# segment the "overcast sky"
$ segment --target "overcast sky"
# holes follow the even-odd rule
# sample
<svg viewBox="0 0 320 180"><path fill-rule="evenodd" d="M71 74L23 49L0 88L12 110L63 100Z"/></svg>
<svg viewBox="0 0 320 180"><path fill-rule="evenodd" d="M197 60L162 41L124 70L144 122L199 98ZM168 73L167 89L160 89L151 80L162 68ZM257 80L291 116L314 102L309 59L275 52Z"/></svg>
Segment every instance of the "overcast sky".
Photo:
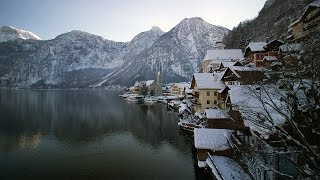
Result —
<svg viewBox="0 0 320 180"><path fill-rule="evenodd" d="M8 25L34 32L43 39L51 39L60 34L75 30L80 30L102 36L107 39L118 41L130 41L134 36L143 31L149 30L153 26L158 26L164 31L168 31L185 18L194 17L200 17L211 24L224 26L231 29L242 21L256 17L263 6L266 0L0 0L0 26L4 25Z"/></svg>

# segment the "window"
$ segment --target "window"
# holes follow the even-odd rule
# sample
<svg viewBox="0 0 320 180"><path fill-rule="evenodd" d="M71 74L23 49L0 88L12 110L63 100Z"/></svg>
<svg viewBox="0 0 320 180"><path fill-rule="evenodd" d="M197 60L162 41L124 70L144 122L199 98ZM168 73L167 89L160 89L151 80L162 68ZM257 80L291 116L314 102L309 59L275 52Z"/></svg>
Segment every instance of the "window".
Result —
<svg viewBox="0 0 320 180"><path fill-rule="evenodd" d="M211 101L207 100L207 104L210 104L210 102Z"/></svg>
<svg viewBox="0 0 320 180"><path fill-rule="evenodd" d="M210 92L208 90L207 92L207 96L210 96Z"/></svg>
<svg viewBox="0 0 320 180"><path fill-rule="evenodd" d="M215 91L214 94L214 96L217 96L217 91Z"/></svg>
<svg viewBox="0 0 320 180"><path fill-rule="evenodd" d="M217 102L218 101L214 100L214 104L217 104Z"/></svg>

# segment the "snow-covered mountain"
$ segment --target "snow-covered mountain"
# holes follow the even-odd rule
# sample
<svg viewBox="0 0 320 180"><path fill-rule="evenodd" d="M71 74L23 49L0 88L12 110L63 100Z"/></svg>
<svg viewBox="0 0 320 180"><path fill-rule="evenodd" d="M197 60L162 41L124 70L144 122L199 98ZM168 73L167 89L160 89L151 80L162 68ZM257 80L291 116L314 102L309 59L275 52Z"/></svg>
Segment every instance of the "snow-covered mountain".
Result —
<svg viewBox="0 0 320 180"><path fill-rule="evenodd" d="M148 31L140 33L129 42L117 42L103 39L102 37L80 31L73 31L58 36L54 39L45 41L10 41L0 43L0 86L11 87L60 88L87 87L116 84L125 85L132 85L136 80L149 79L154 79L156 69L161 64L167 82L178 80L188 80L192 74L199 69L201 61L205 54L206 50L211 49L216 41L221 41L225 33L229 31L225 28L212 25L199 18L189 18L182 21L176 26L165 34L159 27L153 27Z"/></svg>
<svg viewBox="0 0 320 180"><path fill-rule="evenodd" d="M20 39L27 40L25 39L42 40L37 35L33 33L28 31L22 30L9 26L4 26L0 27L0 42L12 41L13 40Z"/></svg>
<svg viewBox="0 0 320 180"><path fill-rule="evenodd" d="M127 85L137 80L150 79L155 79L155 73L160 63L164 73L164 80L167 82L171 82L185 80L189 80L194 72L199 71L200 65L207 50L212 49L216 41L221 41L223 37L229 30L223 27L211 25L200 18L186 18L168 32L159 37L150 47L146 49L136 56L132 57L129 61L115 71L107 78L106 82L110 84L118 84Z"/></svg>

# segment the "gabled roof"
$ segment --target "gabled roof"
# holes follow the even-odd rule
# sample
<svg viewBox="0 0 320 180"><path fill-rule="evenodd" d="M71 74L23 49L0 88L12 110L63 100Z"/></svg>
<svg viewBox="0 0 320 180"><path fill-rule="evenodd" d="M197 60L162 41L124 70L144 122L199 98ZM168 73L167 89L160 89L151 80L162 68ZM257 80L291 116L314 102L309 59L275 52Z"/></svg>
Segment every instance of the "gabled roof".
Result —
<svg viewBox="0 0 320 180"><path fill-rule="evenodd" d="M206 109L205 112L207 119L228 119L229 117L228 111L219 109Z"/></svg>
<svg viewBox="0 0 320 180"><path fill-rule="evenodd" d="M204 59L204 61L207 60L214 60L225 61L238 60L242 58L243 57L243 53L242 53L241 49L224 49L222 50L208 50Z"/></svg>
<svg viewBox="0 0 320 180"><path fill-rule="evenodd" d="M196 84L198 89L223 89L227 86L225 84L215 77L213 73L194 73L193 76L193 80L194 80Z"/></svg>
<svg viewBox="0 0 320 180"><path fill-rule="evenodd" d="M146 82L146 86L150 86L153 82L154 84L154 80L147 80Z"/></svg>
<svg viewBox="0 0 320 180"><path fill-rule="evenodd" d="M267 44L266 42L250 42L246 48L246 51L249 47L251 51L254 52L261 51L265 51L264 46L268 45Z"/></svg>
<svg viewBox="0 0 320 180"><path fill-rule="evenodd" d="M269 50L278 49L282 44L283 46L284 42L280 40L275 39L270 41L263 47L263 48L268 51Z"/></svg>
<svg viewBox="0 0 320 180"><path fill-rule="evenodd" d="M231 71L237 78L241 78L241 76L232 68L229 67L226 69L225 70L223 73L223 75L222 75L220 80L224 80L223 79L228 71Z"/></svg>
<svg viewBox="0 0 320 180"><path fill-rule="evenodd" d="M242 65L239 61L233 62L227 61L222 62L220 64L220 69L222 65L223 67L227 68L226 67L238 66L242 66Z"/></svg>

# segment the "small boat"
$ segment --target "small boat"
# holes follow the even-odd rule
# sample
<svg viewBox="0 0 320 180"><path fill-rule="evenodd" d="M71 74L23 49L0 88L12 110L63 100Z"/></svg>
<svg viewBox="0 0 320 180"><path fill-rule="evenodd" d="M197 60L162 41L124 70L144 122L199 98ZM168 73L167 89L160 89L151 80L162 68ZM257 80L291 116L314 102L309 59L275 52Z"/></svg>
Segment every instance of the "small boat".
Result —
<svg viewBox="0 0 320 180"><path fill-rule="evenodd" d="M120 96L118 97L127 98L132 95L134 95L134 94L126 92L126 93L118 95Z"/></svg>
<svg viewBox="0 0 320 180"><path fill-rule="evenodd" d="M183 101L175 100L171 100L168 104L168 108L174 111L178 111L179 107L179 106L182 102Z"/></svg>
<svg viewBox="0 0 320 180"><path fill-rule="evenodd" d="M146 97L144 98L144 102L148 104L153 104L158 102L159 98L152 96L150 97Z"/></svg>
<svg viewBox="0 0 320 180"><path fill-rule="evenodd" d="M142 95L132 94L134 95L129 95L126 99L126 101L135 103L139 103L143 102L143 100L144 96Z"/></svg>
<svg viewBox="0 0 320 180"><path fill-rule="evenodd" d="M178 123L179 128L183 131L183 132L192 134L193 136L193 132L194 128L205 128L206 126L206 121L201 120L196 118L192 116L188 117L190 118L182 119L181 118L179 122Z"/></svg>

